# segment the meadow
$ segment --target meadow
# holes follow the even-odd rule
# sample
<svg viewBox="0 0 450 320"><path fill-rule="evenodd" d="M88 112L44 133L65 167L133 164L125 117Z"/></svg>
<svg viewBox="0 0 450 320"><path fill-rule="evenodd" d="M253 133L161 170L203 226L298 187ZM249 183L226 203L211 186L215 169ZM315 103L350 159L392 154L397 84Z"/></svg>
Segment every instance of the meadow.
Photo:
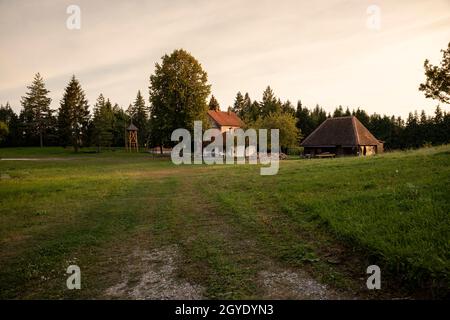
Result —
<svg viewBox="0 0 450 320"><path fill-rule="evenodd" d="M389 153L372 157L324 159L292 159L282 161L277 176L260 176L258 166L248 165L173 165L169 160L144 153L127 153L122 150L74 153L68 148L0 148L0 158L33 158L28 161L0 161L0 299L161 298L185 297L182 293L208 299L311 298L295 291L295 282L304 276L329 289L325 298L425 298L448 297L450 284L450 145ZM382 289L370 291L366 287L366 267L375 263L382 269ZM81 267L82 290L68 290L66 286L66 268L73 263ZM142 275L152 269L153 293L149 284L142 286ZM164 278L165 284L153 278Z"/></svg>

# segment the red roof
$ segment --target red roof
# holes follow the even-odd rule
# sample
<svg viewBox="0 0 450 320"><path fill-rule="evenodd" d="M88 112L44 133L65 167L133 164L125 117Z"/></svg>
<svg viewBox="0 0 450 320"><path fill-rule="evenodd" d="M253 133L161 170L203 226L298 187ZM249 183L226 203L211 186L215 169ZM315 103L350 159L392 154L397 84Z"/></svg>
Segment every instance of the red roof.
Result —
<svg viewBox="0 0 450 320"><path fill-rule="evenodd" d="M220 111L208 110L208 114L212 119L214 121L220 126L226 126L241 127L243 124L242 120L233 112L229 111L228 112Z"/></svg>

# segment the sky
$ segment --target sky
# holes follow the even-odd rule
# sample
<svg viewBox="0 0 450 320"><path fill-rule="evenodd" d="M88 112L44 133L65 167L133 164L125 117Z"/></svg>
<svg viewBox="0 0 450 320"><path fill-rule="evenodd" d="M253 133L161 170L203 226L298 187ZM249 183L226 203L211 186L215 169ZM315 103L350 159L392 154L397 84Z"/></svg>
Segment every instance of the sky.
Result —
<svg viewBox="0 0 450 320"><path fill-rule="evenodd" d="M214 94L223 110L232 105L237 92L248 92L253 100L261 100L262 93L269 84L280 99L289 100L295 105L300 98L304 106L313 107L318 104L331 113L338 105L351 108L361 107L370 113L406 116L410 111L423 109L431 115L438 103L425 97L417 88L424 79L423 63L427 58L434 64L438 64L450 39L450 0L406 0L378 1L355 0L351 1L335 0L304 1L300 0L131 0L125 1L111 0L81 1L69 0L0 0L0 104L10 103L15 111L21 110L20 100L37 71L43 76L52 99L51 107L57 109L65 87L74 73L79 80L92 106L100 93L126 108L135 98L140 89L148 103L149 78L163 55L179 48L189 51L203 66ZM66 12L69 5L77 5L80 9L80 29L68 29L66 23L71 14ZM449 105L440 106L450 112Z"/></svg>

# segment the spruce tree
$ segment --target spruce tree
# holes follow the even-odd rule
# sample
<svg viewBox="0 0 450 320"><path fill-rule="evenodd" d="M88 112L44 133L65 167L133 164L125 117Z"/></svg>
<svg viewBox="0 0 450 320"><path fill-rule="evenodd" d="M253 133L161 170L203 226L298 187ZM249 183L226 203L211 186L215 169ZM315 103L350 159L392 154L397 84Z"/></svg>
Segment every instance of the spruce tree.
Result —
<svg viewBox="0 0 450 320"><path fill-rule="evenodd" d="M299 100L297 104L297 107L295 115L296 119L297 119L296 126L304 135L304 137L307 137L315 128L315 126L309 110L308 108L302 106L302 104L300 100Z"/></svg>
<svg viewBox="0 0 450 320"><path fill-rule="evenodd" d="M282 105L281 109L282 113L284 113L288 114L292 116L295 116L296 111L289 100L288 99L285 103L281 103L281 101L277 102Z"/></svg>
<svg viewBox="0 0 450 320"><path fill-rule="evenodd" d="M137 127L139 131L138 135L140 136L138 140L139 144L143 143L145 144L148 140L149 130L148 132L149 123L148 110L145 104L145 101L141 94L140 90L139 90L136 97L135 101L131 109L132 114L131 115L133 124Z"/></svg>
<svg viewBox="0 0 450 320"><path fill-rule="evenodd" d="M58 131L61 142L63 146L72 145L76 153L86 140L89 121L89 106L84 93L78 80L73 75L71 80L65 90L64 96L61 101L58 116Z"/></svg>
<svg viewBox="0 0 450 320"><path fill-rule="evenodd" d="M49 91L45 87L44 80L38 72L35 76L31 85L27 86L28 92L21 99L21 104L23 108L23 118L26 131L26 136L33 141L38 138L40 147L43 147L44 143L44 137L51 124L52 118L52 111L50 108L51 98L48 97Z"/></svg>
<svg viewBox="0 0 450 320"><path fill-rule="evenodd" d="M269 115L271 113L278 113L281 111L282 107L280 100L276 98L273 91L269 85L264 92L262 100L260 104L262 116L265 117Z"/></svg>
<svg viewBox="0 0 450 320"><path fill-rule="evenodd" d="M126 129L128 126L129 118L125 112L118 104L114 104L112 109L113 117L112 133L113 137L112 145L116 147L123 147L126 137Z"/></svg>
<svg viewBox="0 0 450 320"><path fill-rule="evenodd" d="M105 101L104 95L100 94L94 107L93 128L93 140L98 149L99 153L102 147L110 147L112 143L113 137L112 131L113 129L113 115L112 106L109 99Z"/></svg>
<svg viewBox="0 0 450 320"><path fill-rule="evenodd" d="M242 103L242 109L240 113L237 113L237 115L245 121L247 119L251 109L251 106L252 102L248 93L245 93L244 99Z"/></svg>
<svg viewBox="0 0 450 320"><path fill-rule="evenodd" d="M340 104L339 107L336 108L333 114L333 117L343 117L344 115L344 111L342 106Z"/></svg>
<svg viewBox="0 0 450 320"><path fill-rule="evenodd" d="M240 115L242 115L243 111L243 106L244 98L241 93L240 91L239 91L236 96L232 110L234 112L239 116Z"/></svg>
<svg viewBox="0 0 450 320"><path fill-rule="evenodd" d="M251 104L250 109L247 120L251 122L257 121L261 116L261 109L260 104L256 101L255 101Z"/></svg>
<svg viewBox="0 0 450 320"><path fill-rule="evenodd" d="M216 98L212 94L209 104L209 110L218 111L220 111L220 107L219 103Z"/></svg>

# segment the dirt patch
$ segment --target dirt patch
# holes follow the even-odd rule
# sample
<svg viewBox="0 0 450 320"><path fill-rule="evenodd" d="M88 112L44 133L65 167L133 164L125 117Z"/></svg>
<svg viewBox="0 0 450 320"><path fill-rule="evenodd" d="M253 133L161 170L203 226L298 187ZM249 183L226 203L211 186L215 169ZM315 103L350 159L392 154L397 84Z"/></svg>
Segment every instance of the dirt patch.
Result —
<svg viewBox="0 0 450 320"><path fill-rule="evenodd" d="M138 249L128 256L128 263L122 277L122 281L116 285L107 289L105 295L112 298L127 299L153 299L157 300L180 299L202 299L202 292L204 291L202 287L176 278L176 265L179 258L178 250L176 246L168 246L151 252Z"/></svg>
<svg viewBox="0 0 450 320"><path fill-rule="evenodd" d="M285 299L308 300L326 300L347 299L349 298L323 284L320 283L302 270L294 271L283 269L278 270L264 271L259 272L259 283L263 290L264 299Z"/></svg>

